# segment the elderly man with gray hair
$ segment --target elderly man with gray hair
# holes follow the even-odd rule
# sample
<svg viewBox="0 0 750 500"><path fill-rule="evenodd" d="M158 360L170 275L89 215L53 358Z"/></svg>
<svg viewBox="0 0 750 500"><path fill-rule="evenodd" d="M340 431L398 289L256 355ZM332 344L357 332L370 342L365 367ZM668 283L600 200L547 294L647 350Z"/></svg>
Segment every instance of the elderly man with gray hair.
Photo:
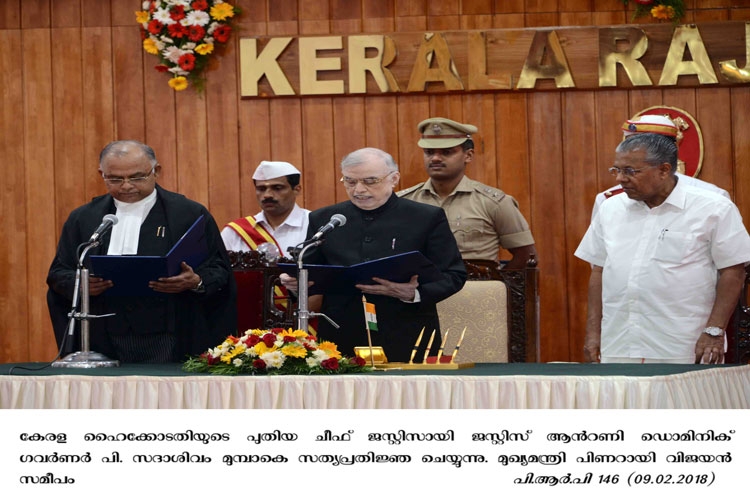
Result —
<svg viewBox="0 0 750 500"><path fill-rule="evenodd" d="M674 363L723 363L725 348L725 329L737 302L745 277L745 263L750 261L750 238L737 208L730 200L714 192L688 185L677 176L677 147L674 140L656 133L644 133L630 136L617 146L614 164L609 170L620 184L626 196L614 196L602 204L574 255L592 264L588 298L588 311L584 355L587 361L597 362Z"/></svg>
<svg viewBox="0 0 750 500"><path fill-rule="evenodd" d="M367 332L363 313L362 294L376 307L378 330L371 332L373 344L383 347L389 361L408 361L415 342L423 328L427 337L433 330L437 333L432 345L436 348L440 345L440 332L436 303L459 291L466 280L466 272L455 240L444 212L439 208L400 198L393 191L399 180L399 169L390 154L375 148L365 148L350 153L341 162L341 180L350 200L310 212L308 240L336 214L344 215L346 223L328 234L324 242L304 256L305 263L347 266L418 250L438 268L443 278L427 283L420 283L416 272L407 282L394 282L375 276L371 278L376 284L359 284L349 293L324 293L321 311L341 326L338 330L323 320L317 324L320 338L335 342L343 354L352 355L355 346L367 346ZM289 288L296 289L296 280L282 274L282 283ZM417 354L419 360L425 351L423 346Z"/></svg>

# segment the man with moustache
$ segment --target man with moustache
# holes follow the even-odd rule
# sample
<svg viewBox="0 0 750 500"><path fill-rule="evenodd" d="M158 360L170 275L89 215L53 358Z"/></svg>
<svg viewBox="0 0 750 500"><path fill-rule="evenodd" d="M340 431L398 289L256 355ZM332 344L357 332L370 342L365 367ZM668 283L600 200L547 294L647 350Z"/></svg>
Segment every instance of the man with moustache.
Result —
<svg viewBox="0 0 750 500"><path fill-rule="evenodd" d="M423 149L425 169L430 177L427 181L398 192L400 197L440 207L445 211L463 259L477 259L497 262L500 248L504 248L512 254L511 260L505 264L504 269L524 269L531 256L538 257L529 227L514 198L500 190L475 181L465 175L466 168L474 160L474 145L471 135L477 132L477 128L469 124L463 124L444 118L436 117L424 120L417 126L421 136L417 144Z"/></svg>
<svg viewBox="0 0 750 500"><path fill-rule="evenodd" d="M382 346L389 361L408 361L420 331L424 329L425 339L417 353L418 360L424 353L426 340L434 330L436 334L432 345L435 352L440 344L440 332L436 303L460 291L466 279L466 271L444 212L439 208L400 198L393 193L399 179L398 166L390 154L375 148L365 148L350 153L341 162L341 179L350 200L311 212L308 239L336 213L346 217L346 223L327 234L323 243L305 254L304 263L346 266L418 250L441 271L441 279L427 283L420 283L417 274L405 282L394 282L374 276L372 285L359 284L349 293L323 293L321 312L340 325L339 330L325 321L318 322L320 338L334 342L343 354L352 355L355 346L368 346L362 300L363 294L376 308L378 330L371 332L373 344ZM282 283L290 289L297 290L296 279L282 273Z"/></svg>
<svg viewBox="0 0 750 500"><path fill-rule="evenodd" d="M279 256L290 257L288 249L304 241L308 227L308 215L310 211L299 207L295 200L301 191L301 172L290 163L281 161L262 161L255 170L253 177L257 199L262 211L257 214L238 219L227 224L221 233L226 249L232 251L245 251L256 250L259 244L272 243L278 248Z"/></svg>

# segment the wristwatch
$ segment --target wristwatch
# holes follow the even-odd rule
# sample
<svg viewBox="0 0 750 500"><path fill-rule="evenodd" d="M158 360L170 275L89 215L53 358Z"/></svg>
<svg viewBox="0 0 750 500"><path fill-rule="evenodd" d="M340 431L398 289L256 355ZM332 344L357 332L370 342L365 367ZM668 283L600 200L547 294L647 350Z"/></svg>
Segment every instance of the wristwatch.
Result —
<svg viewBox="0 0 750 500"><path fill-rule="evenodd" d="M725 330L719 327L713 326L709 326L704 329L702 333L704 333L710 336L715 337L719 337L725 334Z"/></svg>
<svg viewBox="0 0 750 500"><path fill-rule="evenodd" d="M190 290L197 293L201 293L205 291L205 289L202 278L199 282L198 285L194 288Z"/></svg>

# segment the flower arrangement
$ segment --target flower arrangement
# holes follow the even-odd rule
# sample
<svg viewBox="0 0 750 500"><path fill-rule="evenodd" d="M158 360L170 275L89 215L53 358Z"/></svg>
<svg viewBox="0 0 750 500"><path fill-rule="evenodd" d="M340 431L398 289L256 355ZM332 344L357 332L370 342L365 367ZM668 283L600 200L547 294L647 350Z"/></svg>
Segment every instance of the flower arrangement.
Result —
<svg viewBox="0 0 750 500"><path fill-rule="evenodd" d="M669 20L676 23L683 17L685 13L684 0L632 0L636 4L633 19L649 14L652 18L660 20ZM622 0L626 7L631 0Z"/></svg>
<svg viewBox="0 0 750 500"><path fill-rule="evenodd" d="M324 341L319 341L313 336L301 330L275 328L270 330L248 330L241 336L230 336L217 347L209 349L199 356L188 359L183 366L183 370L191 372L206 372L221 375L254 374L324 374L364 372L370 370L363 358L359 357L348 358L341 355L335 343Z"/></svg>
<svg viewBox="0 0 750 500"><path fill-rule="evenodd" d="M229 39L232 29L230 21L239 12L237 8L221 0L145 0L142 6L143 10L136 12L136 20L141 26L142 44L145 52L159 56L160 64L155 67L160 72L171 73L172 77L167 84L176 91L185 90L191 82L198 90L202 90L205 82L204 72L210 56L214 51L217 44L225 44Z"/></svg>

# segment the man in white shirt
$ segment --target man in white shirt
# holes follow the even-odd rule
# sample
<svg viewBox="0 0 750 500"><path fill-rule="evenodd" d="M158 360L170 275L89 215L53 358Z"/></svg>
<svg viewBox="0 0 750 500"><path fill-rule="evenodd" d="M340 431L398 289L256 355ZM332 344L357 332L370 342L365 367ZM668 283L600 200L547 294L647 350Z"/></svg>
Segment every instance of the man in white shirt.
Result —
<svg viewBox="0 0 750 500"><path fill-rule="evenodd" d="M677 147L674 140L656 133L643 133L629 136L617 147L614 164L610 170L621 185L626 196L614 196L601 206L574 255L592 264L592 272L589 284L588 312L584 353L586 360L596 362L722 363L724 358L726 326L734 310L745 279L744 263L750 261L750 238L737 208L729 199L707 190L688 185L675 175L677 166Z"/></svg>
<svg viewBox="0 0 750 500"><path fill-rule="evenodd" d="M253 176L257 199L262 210L258 214L235 220L226 225L222 231L221 236L227 249L231 251L244 251L257 250L259 245L267 242L276 246L281 256L290 257L288 249L304 241L307 233L309 211L298 206L295 200L301 191L301 172L290 163L279 161L262 161L256 169Z"/></svg>

